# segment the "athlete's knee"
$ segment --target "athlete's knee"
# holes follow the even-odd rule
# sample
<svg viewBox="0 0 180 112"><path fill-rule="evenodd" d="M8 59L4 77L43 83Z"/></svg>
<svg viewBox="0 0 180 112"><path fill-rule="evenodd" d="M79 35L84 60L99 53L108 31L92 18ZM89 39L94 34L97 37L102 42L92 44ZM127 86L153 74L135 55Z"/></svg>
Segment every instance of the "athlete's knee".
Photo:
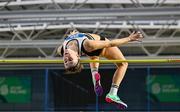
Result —
<svg viewBox="0 0 180 112"><path fill-rule="evenodd" d="M124 62L123 61L122 66L128 67L128 62Z"/></svg>
<svg viewBox="0 0 180 112"><path fill-rule="evenodd" d="M119 67L123 67L121 66L125 67L128 67L128 62L123 62L116 65Z"/></svg>

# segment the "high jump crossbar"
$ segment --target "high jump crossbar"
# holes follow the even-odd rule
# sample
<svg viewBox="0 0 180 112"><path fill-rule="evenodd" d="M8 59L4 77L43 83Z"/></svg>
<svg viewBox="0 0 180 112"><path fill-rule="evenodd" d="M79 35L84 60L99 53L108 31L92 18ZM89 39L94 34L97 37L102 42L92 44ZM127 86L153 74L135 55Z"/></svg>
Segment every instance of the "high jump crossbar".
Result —
<svg viewBox="0 0 180 112"><path fill-rule="evenodd" d="M131 60L80 60L81 63L87 63L96 62L105 64L114 63L121 63L125 62L132 63L138 63L136 64L141 63L180 63L180 59L133 59ZM0 64L62 64L63 62L63 60L53 59L1 59L0 62Z"/></svg>

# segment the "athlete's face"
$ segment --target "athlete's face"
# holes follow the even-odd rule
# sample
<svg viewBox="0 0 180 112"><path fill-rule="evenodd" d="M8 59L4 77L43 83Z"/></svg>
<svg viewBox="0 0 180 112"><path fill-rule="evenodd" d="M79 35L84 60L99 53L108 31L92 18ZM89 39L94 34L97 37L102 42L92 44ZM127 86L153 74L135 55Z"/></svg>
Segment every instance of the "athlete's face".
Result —
<svg viewBox="0 0 180 112"><path fill-rule="evenodd" d="M65 69L66 69L76 66L78 62L78 58L79 60L77 52L74 51L70 49L66 49L64 52L64 58L63 56L64 64Z"/></svg>

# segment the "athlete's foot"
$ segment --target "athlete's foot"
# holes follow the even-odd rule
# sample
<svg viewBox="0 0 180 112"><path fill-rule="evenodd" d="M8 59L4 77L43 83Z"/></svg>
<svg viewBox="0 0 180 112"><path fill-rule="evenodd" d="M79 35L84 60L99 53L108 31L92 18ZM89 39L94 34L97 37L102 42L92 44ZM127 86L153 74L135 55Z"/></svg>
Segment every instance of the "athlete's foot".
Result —
<svg viewBox="0 0 180 112"><path fill-rule="evenodd" d="M94 90L97 96L101 96L103 93L103 89L100 82L100 75L101 74L97 73L95 74L94 75L95 81Z"/></svg>
<svg viewBox="0 0 180 112"><path fill-rule="evenodd" d="M123 109L127 108L127 104L125 104L122 100L121 102L120 98L116 95L107 94L106 99L105 100L109 103L116 104L116 105L119 109Z"/></svg>

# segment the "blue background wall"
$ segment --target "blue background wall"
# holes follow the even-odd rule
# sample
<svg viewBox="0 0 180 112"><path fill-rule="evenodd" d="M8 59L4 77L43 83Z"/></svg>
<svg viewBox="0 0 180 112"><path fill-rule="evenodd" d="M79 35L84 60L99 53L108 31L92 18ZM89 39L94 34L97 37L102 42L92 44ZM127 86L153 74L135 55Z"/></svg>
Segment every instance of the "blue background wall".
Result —
<svg viewBox="0 0 180 112"><path fill-rule="evenodd" d="M7 77L11 76L24 77L28 76L32 77L32 86L31 91L32 99L30 103L23 104L19 104L11 103L10 104L1 102L0 105L0 110L57 110L61 111L74 110L72 111L79 110L92 110L90 111L97 110L118 110L114 105L110 105L106 103L104 99L110 88L111 84L111 80L115 69L100 69L100 73L102 78L101 82L104 89L104 93L101 97L97 98L95 95L91 78L90 70L86 69L79 74L70 75L64 74L64 71L60 69L50 69L48 70L48 75L44 75L47 73L47 70L43 69L37 70L38 69L30 70L0 70L0 76L7 76ZM153 74L160 75L164 74L175 75L180 75L180 68L129 68L123 81L119 89L118 93L121 99L128 104L128 110L140 110L144 111L159 110L180 110L180 102L169 102L163 103L159 101L153 100L152 96L147 91L148 87L146 85L146 80L149 75L155 75ZM47 81L45 76L48 76L48 83ZM180 91L179 94L180 97Z"/></svg>

